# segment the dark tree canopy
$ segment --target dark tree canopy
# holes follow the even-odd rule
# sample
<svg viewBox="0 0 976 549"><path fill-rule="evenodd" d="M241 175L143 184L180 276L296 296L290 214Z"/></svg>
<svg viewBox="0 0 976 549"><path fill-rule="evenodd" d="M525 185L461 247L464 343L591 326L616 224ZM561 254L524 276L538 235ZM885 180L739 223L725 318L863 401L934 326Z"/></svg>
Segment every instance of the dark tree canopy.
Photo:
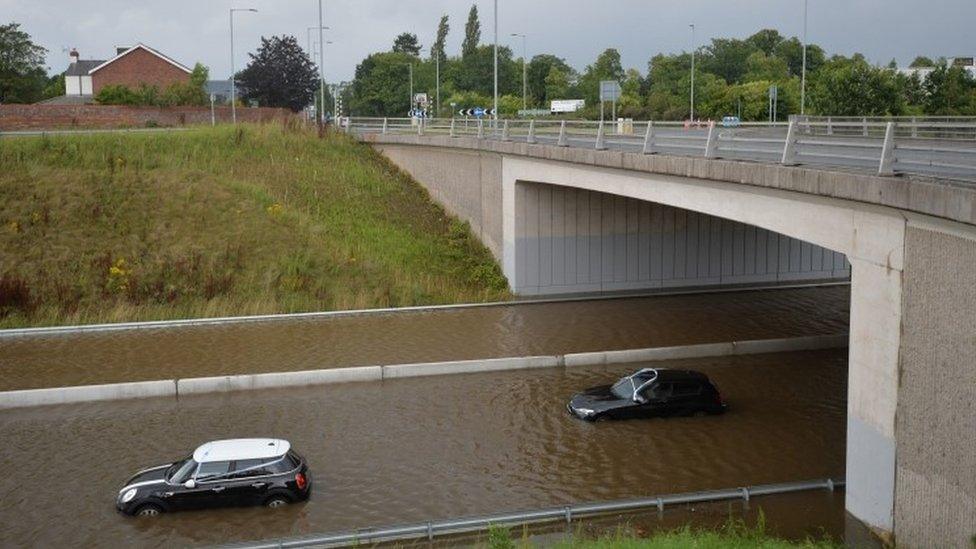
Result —
<svg viewBox="0 0 976 549"><path fill-rule="evenodd" d="M476 52L477 48L480 43L481 34L480 23L478 13L477 5L472 5L465 27L465 37L462 43L462 57L466 57Z"/></svg>
<svg viewBox="0 0 976 549"><path fill-rule="evenodd" d="M746 39L746 43L762 51L767 55L772 55L775 51L776 47L785 39L776 29L763 29Z"/></svg>
<svg viewBox="0 0 976 549"><path fill-rule="evenodd" d="M43 63L46 49L33 43L29 35L19 29L20 25L15 22L5 25L0 25L0 103L31 103L43 98L45 88L50 84Z"/></svg>
<svg viewBox="0 0 976 549"><path fill-rule="evenodd" d="M436 38L430 52L431 59L436 59L438 58L443 61L447 59L445 48L446 41L450 28L448 15L443 15L440 20L438 26Z"/></svg>
<svg viewBox="0 0 976 549"><path fill-rule="evenodd" d="M422 47L416 34L404 32L397 36L393 44L392 51L396 53L406 53L414 56L418 56Z"/></svg>
<svg viewBox="0 0 976 549"><path fill-rule="evenodd" d="M925 56L917 56L910 65L911 68L922 68L933 67L937 64L930 58Z"/></svg>
<svg viewBox="0 0 976 549"><path fill-rule="evenodd" d="M539 105L545 105L553 99L566 99L565 94L569 92L570 81L575 79L575 71L567 64L565 60L550 54L541 54L532 58L527 67L527 84L529 95L533 103ZM557 97L549 97L550 92L556 93Z"/></svg>
<svg viewBox="0 0 976 549"><path fill-rule="evenodd" d="M293 36L276 36L269 38L261 37L261 44L256 53L250 53L251 61L247 67L236 75L236 82L243 99L249 101L257 101L260 106L288 108L296 113L311 103L319 87L318 73L312 62Z"/></svg>

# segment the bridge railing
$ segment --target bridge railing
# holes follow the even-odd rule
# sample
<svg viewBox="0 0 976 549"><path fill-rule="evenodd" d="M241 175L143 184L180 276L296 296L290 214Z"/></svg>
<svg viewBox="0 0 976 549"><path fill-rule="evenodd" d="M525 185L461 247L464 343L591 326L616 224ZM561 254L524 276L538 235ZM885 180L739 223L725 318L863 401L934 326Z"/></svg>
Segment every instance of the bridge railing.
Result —
<svg viewBox="0 0 976 549"><path fill-rule="evenodd" d="M795 117L788 123L740 123L728 126L713 122L649 121L593 121L540 119L494 120L461 119L349 118L346 129L357 134L377 133L451 136L601 150L609 149L639 153L720 158L790 165L836 166L876 172L880 175L917 174L976 181L976 118L958 117L922 118Z"/></svg>

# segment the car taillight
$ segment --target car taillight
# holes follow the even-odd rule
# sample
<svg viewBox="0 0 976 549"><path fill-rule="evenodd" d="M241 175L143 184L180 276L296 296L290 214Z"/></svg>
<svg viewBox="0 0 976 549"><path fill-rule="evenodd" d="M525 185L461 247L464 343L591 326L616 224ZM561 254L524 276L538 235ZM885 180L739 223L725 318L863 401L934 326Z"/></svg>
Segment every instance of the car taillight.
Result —
<svg viewBox="0 0 976 549"><path fill-rule="evenodd" d="M723 405L725 404L722 395L716 389L715 394L715 400L716 404Z"/></svg>
<svg viewBox="0 0 976 549"><path fill-rule="evenodd" d="M297 486L300 490L304 490L307 485L307 481L306 476L302 473L296 473L295 479Z"/></svg>

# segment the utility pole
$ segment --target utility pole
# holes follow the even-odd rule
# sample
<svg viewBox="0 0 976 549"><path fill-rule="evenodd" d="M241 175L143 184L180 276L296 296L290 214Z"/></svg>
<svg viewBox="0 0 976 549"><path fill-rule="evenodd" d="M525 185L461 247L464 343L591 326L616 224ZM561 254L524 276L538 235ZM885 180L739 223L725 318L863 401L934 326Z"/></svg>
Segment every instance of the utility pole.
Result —
<svg viewBox="0 0 976 549"><path fill-rule="evenodd" d="M804 0L803 29L803 41L802 64L801 91L801 115L805 114L806 81L807 63L807 46L808 42L807 37L808 21L807 17L808 13L808 0Z"/></svg>
<svg viewBox="0 0 976 549"><path fill-rule="evenodd" d="M434 119L439 116L440 108L440 88L439 65L439 55L440 51L438 48L435 52L436 60L436 103Z"/></svg>
<svg viewBox="0 0 976 549"><path fill-rule="evenodd" d="M324 36L322 0L319 0L318 4L319 28L320 56L319 68L320 78L320 105L323 112L318 113L320 134L324 131L324 110L325 106L324 97L325 93L324 58Z"/></svg>
<svg viewBox="0 0 976 549"><path fill-rule="evenodd" d="M695 28L695 24L691 24L692 36L691 68L691 80L690 103L690 119L693 124L695 120L695 63L696 49Z"/></svg>
<svg viewBox="0 0 976 549"><path fill-rule="evenodd" d="M527 77L526 34L512 33L511 37L521 37L523 44L523 88L522 92L523 100L523 110L527 110Z"/></svg>
<svg viewBox="0 0 976 549"><path fill-rule="evenodd" d="M234 43L234 12L240 11L257 12L258 10L251 8L231 8L229 13L230 19L231 58L231 94L232 120L235 125L236 123L236 73L235 66Z"/></svg>

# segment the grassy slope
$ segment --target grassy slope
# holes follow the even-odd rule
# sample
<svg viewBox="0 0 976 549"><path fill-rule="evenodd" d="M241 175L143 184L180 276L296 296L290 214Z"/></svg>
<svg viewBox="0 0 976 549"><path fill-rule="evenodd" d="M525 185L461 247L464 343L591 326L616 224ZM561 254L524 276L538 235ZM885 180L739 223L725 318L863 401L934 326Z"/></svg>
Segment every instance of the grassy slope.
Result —
<svg viewBox="0 0 976 549"><path fill-rule="evenodd" d="M424 190L369 149L339 134L320 140L304 130L271 125L209 128L161 134L113 134L0 140L0 327L239 315L494 300L507 297L506 283L490 254L465 227L432 203Z"/></svg>

